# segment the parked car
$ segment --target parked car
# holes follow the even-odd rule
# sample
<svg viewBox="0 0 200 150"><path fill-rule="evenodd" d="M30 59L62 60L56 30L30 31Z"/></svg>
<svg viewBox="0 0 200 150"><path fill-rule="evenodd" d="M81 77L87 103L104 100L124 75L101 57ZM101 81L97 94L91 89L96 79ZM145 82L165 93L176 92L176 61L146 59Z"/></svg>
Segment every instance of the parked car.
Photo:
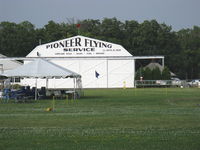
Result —
<svg viewBox="0 0 200 150"><path fill-rule="evenodd" d="M172 82L172 85L177 86L181 86L182 82L179 78L171 78Z"/></svg>
<svg viewBox="0 0 200 150"><path fill-rule="evenodd" d="M200 85L200 79L196 79L194 80L193 80L189 82L188 83L189 86L192 87L196 87Z"/></svg>

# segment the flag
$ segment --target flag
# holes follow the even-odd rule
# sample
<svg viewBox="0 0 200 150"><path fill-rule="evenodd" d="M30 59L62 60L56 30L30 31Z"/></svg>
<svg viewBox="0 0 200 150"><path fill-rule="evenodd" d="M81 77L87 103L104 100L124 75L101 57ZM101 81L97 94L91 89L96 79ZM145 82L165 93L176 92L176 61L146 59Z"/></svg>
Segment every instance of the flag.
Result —
<svg viewBox="0 0 200 150"><path fill-rule="evenodd" d="M96 71L95 72L95 77L98 78L100 74Z"/></svg>
<svg viewBox="0 0 200 150"><path fill-rule="evenodd" d="M79 36L80 34L80 28L81 24L76 24L77 29L78 33Z"/></svg>
<svg viewBox="0 0 200 150"><path fill-rule="evenodd" d="M77 24L76 27L79 28L80 28L81 24Z"/></svg>

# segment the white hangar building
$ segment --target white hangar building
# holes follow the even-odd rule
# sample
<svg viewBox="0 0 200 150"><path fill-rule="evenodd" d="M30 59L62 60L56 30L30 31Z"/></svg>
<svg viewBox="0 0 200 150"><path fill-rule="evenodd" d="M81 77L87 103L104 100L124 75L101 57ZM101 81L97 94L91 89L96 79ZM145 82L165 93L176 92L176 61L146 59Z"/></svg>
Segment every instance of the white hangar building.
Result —
<svg viewBox="0 0 200 150"><path fill-rule="evenodd" d="M83 88L111 88L134 87L135 69L135 58L125 49L120 45L91 38L82 36L73 37L57 41L41 45L38 46L29 53L26 57L32 58L39 57L45 58L54 63L68 69L81 75L82 85ZM49 79L48 88L73 88L73 79ZM24 79L22 82L29 85L32 84L34 85L33 79ZM38 86L45 86L45 79L38 79Z"/></svg>

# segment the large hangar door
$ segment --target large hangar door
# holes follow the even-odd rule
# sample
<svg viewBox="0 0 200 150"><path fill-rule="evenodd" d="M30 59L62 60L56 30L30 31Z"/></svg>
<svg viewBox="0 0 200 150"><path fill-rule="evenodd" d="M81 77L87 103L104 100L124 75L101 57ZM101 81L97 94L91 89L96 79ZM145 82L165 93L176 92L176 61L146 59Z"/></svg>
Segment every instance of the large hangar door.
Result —
<svg viewBox="0 0 200 150"><path fill-rule="evenodd" d="M53 62L61 66L77 73L81 75L82 85L83 88L107 88L107 64L105 58L104 60L100 59L102 60L95 59L97 60L85 59L74 60L57 60ZM73 79L72 81L69 77L68 79L58 79L56 82L56 86L59 86L59 88L68 87L72 88L73 86Z"/></svg>
<svg viewBox="0 0 200 150"><path fill-rule="evenodd" d="M134 87L134 77L135 71L134 66L135 68L134 60L107 60L108 66L108 88L117 88L130 87Z"/></svg>
<svg viewBox="0 0 200 150"><path fill-rule="evenodd" d="M80 73L82 77L82 82L83 88L107 88L107 65L106 60L80 60Z"/></svg>

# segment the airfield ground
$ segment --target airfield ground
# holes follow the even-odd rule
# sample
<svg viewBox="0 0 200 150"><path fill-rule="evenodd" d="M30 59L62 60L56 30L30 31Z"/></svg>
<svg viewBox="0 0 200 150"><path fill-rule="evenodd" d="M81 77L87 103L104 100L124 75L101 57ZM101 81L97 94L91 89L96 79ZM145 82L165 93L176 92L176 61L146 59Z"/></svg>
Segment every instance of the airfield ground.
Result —
<svg viewBox="0 0 200 150"><path fill-rule="evenodd" d="M55 100L55 111L46 111L46 108L52 107L54 100L40 100L30 103L14 103L14 100L7 103L0 102L0 149L3 150L31 150L35 149L40 150L58 150L62 149L77 150L129 150L133 149L140 150L200 150L200 89L196 88L149 88L145 89L106 89L84 90L84 97L78 100Z"/></svg>

